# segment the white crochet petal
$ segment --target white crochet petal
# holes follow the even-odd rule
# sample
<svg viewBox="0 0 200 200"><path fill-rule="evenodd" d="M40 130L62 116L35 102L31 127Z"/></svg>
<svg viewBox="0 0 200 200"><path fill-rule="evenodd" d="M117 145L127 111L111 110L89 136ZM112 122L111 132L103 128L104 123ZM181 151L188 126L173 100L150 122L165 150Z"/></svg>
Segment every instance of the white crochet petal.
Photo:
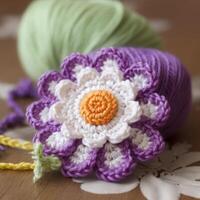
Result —
<svg viewBox="0 0 200 200"><path fill-rule="evenodd" d="M113 71L116 70L114 71L119 71L119 67L117 61L112 59L106 59L108 60L104 61L102 69L103 67L104 71L106 68L110 68L111 70L111 67Z"/></svg>
<svg viewBox="0 0 200 200"><path fill-rule="evenodd" d="M106 142L107 138L106 140L106 135L102 133L89 132L85 134L84 133L83 141L82 139L83 144L91 148L99 148L103 147L103 146Z"/></svg>
<svg viewBox="0 0 200 200"><path fill-rule="evenodd" d="M118 67L113 64L114 65L110 64L107 64L103 66L102 69L101 75L100 77L100 81L104 82L105 84L107 81L110 82L115 83L121 81L122 79L122 74L120 70L119 71ZM108 62L107 60L106 62Z"/></svg>
<svg viewBox="0 0 200 200"><path fill-rule="evenodd" d="M118 124L111 129L107 131L104 131L104 135L105 133L109 141L113 144L117 144L121 142L125 139L129 137L130 135L130 128L127 123L123 122L119 122Z"/></svg>
<svg viewBox="0 0 200 200"><path fill-rule="evenodd" d="M46 144L51 148L58 149L56 150L61 149L62 149L64 145L66 145L70 140L65 133L61 132L55 132L51 135L50 135L46 141Z"/></svg>
<svg viewBox="0 0 200 200"><path fill-rule="evenodd" d="M77 74L84 68L87 66L85 66L80 64L76 64L73 70L74 73Z"/></svg>
<svg viewBox="0 0 200 200"><path fill-rule="evenodd" d="M86 68L83 68L79 71L76 73L77 83L80 86L84 84L89 81L94 80L97 76L98 78L98 74L97 72L94 68L88 67L84 67Z"/></svg>
<svg viewBox="0 0 200 200"><path fill-rule="evenodd" d="M66 100L70 97L72 92L76 90L76 85L71 81L67 79L66 80L62 80L56 85L55 90L55 94L58 99L61 100L65 101Z"/></svg>
<svg viewBox="0 0 200 200"><path fill-rule="evenodd" d="M144 115L149 118L152 119L154 119L156 115L157 111L157 106L153 104L150 102L149 102L146 104L141 105L142 110L143 114Z"/></svg>
<svg viewBox="0 0 200 200"><path fill-rule="evenodd" d="M139 104L139 102L135 101L129 101L127 104L125 109L123 118L124 120L125 121L129 123L133 123L139 121L142 114L142 110Z"/></svg>
<svg viewBox="0 0 200 200"><path fill-rule="evenodd" d="M141 130L134 128L132 128L131 131L130 135L132 136L130 137L132 141L133 144L137 145L138 148L139 146L139 148L144 150L148 149L151 143L150 138Z"/></svg>
<svg viewBox="0 0 200 200"><path fill-rule="evenodd" d="M49 121L50 119L49 113L49 109L50 108L46 107L39 113L40 119L43 120L41 121L45 123Z"/></svg>
<svg viewBox="0 0 200 200"><path fill-rule="evenodd" d="M87 160L88 158L88 156L92 150L90 150L92 149L82 144L80 144L77 148L75 152L69 157L70 162L74 163L75 164L80 164Z"/></svg>
<svg viewBox="0 0 200 200"><path fill-rule="evenodd" d="M121 148L116 145L110 144L111 143L106 143L105 147L104 145L105 152L106 150L105 157L105 161L104 161L106 165L110 168L115 168L115 167L120 165L121 164L124 157L123 153Z"/></svg>
<svg viewBox="0 0 200 200"><path fill-rule="evenodd" d="M131 80L133 87L138 91L142 89L146 88L146 87L148 84L148 80L144 75L140 74L141 75L137 74L139 75L135 75Z"/></svg>
<svg viewBox="0 0 200 200"><path fill-rule="evenodd" d="M73 123L68 123L70 122L66 123L66 122L62 124L61 128L61 132L63 132L63 134L67 135L68 138L73 139L78 139L82 138L82 136L81 132L76 129Z"/></svg>
<svg viewBox="0 0 200 200"><path fill-rule="evenodd" d="M57 81L53 81L49 83L49 88L47 89L51 92L50 93L55 95L56 96L55 92L56 90L56 85L58 84Z"/></svg>
<svg viewBox="0 0 200 200"><path fill-rule="evenodd" d="M51 106L49 110L49 118L53 120L55 120L62 123L62 121L63 123L66 117L65 114L65 103L61 102L57 102Z"/></svg>
<svg viewBox="0 0 200 200"><path fill-rule="evenodd" d="M134 90L132 86L130 81L128 80L124 81L122 81L117 84L116 83L114 89L113 87L114 92L118 94L119 95L126 105L127 101L134 100L136 96L137 93Z"/></svg>

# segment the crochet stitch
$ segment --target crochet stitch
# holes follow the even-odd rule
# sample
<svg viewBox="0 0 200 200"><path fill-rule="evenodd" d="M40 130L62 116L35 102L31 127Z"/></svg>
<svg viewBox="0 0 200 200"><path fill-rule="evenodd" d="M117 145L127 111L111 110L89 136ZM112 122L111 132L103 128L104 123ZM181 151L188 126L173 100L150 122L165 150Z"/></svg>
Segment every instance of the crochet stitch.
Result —
<svg viewBox="0 0 200 200"><path fill-rule="evenodd" d="M112 93L105 90L98 90L87 94L83 99L80 104L80 113L81 115L87 123L97 126L99 125L103 125L109 123L115 116L118 110L118 104L116 99L112 94Z"/></svg>
<svg viewBox="0 0 200 200"><path fill-rule="evenodd" d="M163 137L174 128L172 120L180 114L174 112L173 102L175 93L170 94L169 91L162 88L163 68L165 66L158 62L173 62L179 66L186 85L185 89L188 90L188 96L185 96L184 106L186 106L185 115L189 111L190 97L190 80L188 75L184 69L173 56L161 52L157 50L145 49L123 48L106 48L88 55L84 55L77 53L73 54L65 59L61 66L61 72L48 72L41 77L38 83L38 93L42 98L28 107L27 112L27 117L28 121L37 131L34 139L34 143L42 145L44 156L52 156L59 159L61 163L60 169L63 175L67 177L83 177L95 171L98 178L108 181L119 181L134 172L137 162L144 162L155 157L164 149L165 143ZM177 100L179 100L179 91L180 87L176 87ZM155 54L158 58L150 58ZM159 65L162 69L156 70ZM181 122L185 117L184 115L179 122ZM170 67L177 67L171 64Z"/></svg>

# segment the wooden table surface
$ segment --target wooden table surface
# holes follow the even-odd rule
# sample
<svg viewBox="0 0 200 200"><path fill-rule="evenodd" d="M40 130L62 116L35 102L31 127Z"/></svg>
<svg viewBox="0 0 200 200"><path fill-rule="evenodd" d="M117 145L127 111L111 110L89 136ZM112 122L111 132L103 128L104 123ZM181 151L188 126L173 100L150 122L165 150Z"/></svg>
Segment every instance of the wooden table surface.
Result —
<svg viewBox="0 0 200 200"><path fill-rule="evenodd" d="M124 0L124 3L128 5L132 8L135 6L140 13L152 20L166 20L169 26L167 30L161 34L164 40L166 49L181 58L183 62L187 65L189 71L193 77L200 75L200 28L199 24L200 18L200 1L196 0L139 0ZM94 195L81 191L79 184L74 183L69 179L64 178L60 175L56 174L51 174L42 179L38 184L33 184L32 179L32 172L24 172L2 171L0 173L0 199L3 200L36 200L34 199L43 200L65 199L76 200L114 200L141 200L145 199L137 189L128 193L115 195ZM15 83L22 77L26 76L22 70L17 56L16 47L16 40L11 38L7 38L5 39L0 39L0 81ZM193 105L191 114L187 122L183 126L182 130L179 131L179 135L174 139L181 141L186 141L191 144L195 150L200 150L200 146L199 142L200 138L200 127L199 123L200 115L200 102ZM20 15L23 11L29 2L28 0L15 0L13 1L5 1L0 3L0 18L6 15ZM25 153L24 151L10 149L0 156L0 162L8 162L31 161L30 156ZM0 118L9 112L4 101L0 101ZM181 200L192 200L192 198L182 196Z"/></svg>

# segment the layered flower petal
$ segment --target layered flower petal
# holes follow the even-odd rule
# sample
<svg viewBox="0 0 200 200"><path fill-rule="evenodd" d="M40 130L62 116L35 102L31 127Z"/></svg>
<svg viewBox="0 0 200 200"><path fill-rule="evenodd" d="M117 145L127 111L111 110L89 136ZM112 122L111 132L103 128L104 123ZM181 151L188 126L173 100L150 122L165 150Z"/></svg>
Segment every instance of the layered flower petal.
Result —
<svg viewBox="0 0 200 200"><path fill-rule="evenodd" d="M54 127L44 129L40 131L36 134L34 138L34 142L39 142L43 144L43 150L46 155L55 155L61 157L67 157L73 153L75 151L77 143L77 140L75 140L68 138L65 134L65 133L60 130L60 126L52 126Z"/></svg>
<svg viewBox="0 0 200 200"><path fill-rule="evenodd" d="M65 121L66 117L66 111L65 104L61 102L57 102L55 103L49 108L49 112L48 114L49 118L54 120L60 123L63 123Z"/></svg>
<svg viewBox="0 0 200 200"><path fill-rule="evenodd" d="M139 63L138 65L134 65L129 68L125 71L125 78L129 79L132 83L132 85L135 91L137 91L138 94L143 93L141 94L148 93L155 91L157 87L158 83L158 78L156 72L148 67L148 66L143 67L142 65L141 67Z"/></svg>
<svg viewBox="0 0 200 200"><path fill-rule="evenodd" d="M77 147L76 151L67 159L65 160L63 160L62 167L61 171L64 176L69 177L82 177L86 176L90 173L91 173L95 164L97 155L97 149L93 149L86 146L80 143Z"/></svg>
<svg viewBox="0 0 200 200"><path fill-rule="evenodd" d="M129 101L134 100L135 100L136 95L137 95L136 91L134 91L134 88L132 86L130 81L128 80L124 81L122 81L119 83L115 85L113 89L116 94L121 97L121 98L125 104Z"/></svg>
<svg viewBox="0 0 200 200"><path fill-rule="evenodd" d="M130 135L130 128L126 122L120 122L118 123L112 128L110 130L106 130L103 132L107 137L110 142L110 143L115 144L117 144L121 142L125 139L129 137Z"/></svg>
<svg viewBox="0 0 200 200"><path fill-rule="evenodd" d="M122 80L123 78L122 74L118 69L118 68L117 64L109 65L105 64L104 68L103 66L102 69L101 75L100 77L100 81L103 83L105 83L110 86ZM110 62L112 62L111 60Z"/></svg>
<svg viewBox="0 0 200 200"><path fill-rule="evenodd" d="M170 114L170 107L168 103L168 102L164 96L160 96L159 94L155 93L153 93L143 98L142 108L143 112L143 119L144 121L148 121L152 124L158 127L160 127L167 122L168 119Z"/></svg>
<svg viewBox="0 0 200 200"><path fill-rule="evenodd" d="M123 55L119 50L112 48L105 48L107 49L102 49L99 53L95 61L93 66L97 69L100 70L105 67L112 67L117 68L122 70L126 68L126 60Z"/></svg>
<svg viewBox="0 0 200 200"><path fill-rule="evenodd" d="M128 141L124 141L124 142L117 145L115 145L108 143L100 150L98 154L98 158L96 162L96 173L99 178L104 180L107 181L112 181L112 182L121 180L133 172L133 168L134 168L136 163L135 162L132 157L131 154L129 143Z"/></svg>
<svg viewBox="0 0 200 200"><path fill-rule="evenodd" d="M55 89L55 93L59 100L64 101L68 99L76 89L76 87L75 83L74 83L71 81L67 79L63 80L62 80L56 85Z"/></svg>
<svg viewBox="0 0 200 200"><path fill-rule="evenodd" d="M78 86L79 86L83 85L89 81L94 80L97 76L98 78L98 74L97 72L94 68L88 67L81 69L80 71L76 73L77 81Z"/></svg>
<svg viewBox="0 0 200 200"><path fill-rule="evenodd" d="M74 140L70 138L67 137L63 132L59 131L60 132L55 132L50 135L45 142L44 148L44 152L48 155L49 155L53 154L58 156L67 157L73 153L75 151L76 147L76 140Z"/></svg>
<svg viewBox="0 0 200 200"><path fill-rule="evenodd" d="M55 88L58 82L63 79L61 74L60 73L55 71L51 71L51 72L46 73L42 76L38 82L38 86L37 84L38 89L38 93L41 97L51 99L55 99L56 97L55 92Z"/></svg>
<svg viewBox="0 0 200 200"><path fill-rule="evenodd" d="M98 148L103 147L103 146L106 142L107 138L105 134L103 133L88 132L86 133L85 133L82 141L84 145L85 145L92 148Z"/></svg>
<svg viewBox="0 0 200 200"><path fill-rule="evenodd" d="M78 53L74 53L72 54L64 60L62 65L61 66L62 72L61 70L62 75L68 79L73 80L73 81L76 80L75 73L81 69L81 68L88 67L91 65L91 61L89 57Z"/></svg>
<svg viewBox="0 0 200 200"><path fill-rule="evenodd" d="M44 128L53 122L54 121L49 118L49 109L52 103L52 102L45 100L40 100L36 102L35 102L28 107L27 110L26 114L28 122L35 128L38 129Z"/></svg>
<svg viewBox="0 0 200 200"><path fill-rule="evenodd" d="M44 144L46 140L53 132L57 132L60 131L60 125L53 125L55 126L46 127L36 132L36 133L33 138L33 142L36 143L40 143Z"/></svg>
<svg viewBox="0 0 200 200"><path fill-rule="evenodd" d="M77 139L82 138L82 132L76 128L75 124L71 123L69 122L71 121L66 121L66 122L62 124L61 131L65 133L65 135L66 135L70 138Z"/></svg>
<svg viewBox="0 0 200 200"><path fill-rule="evenodd" d="M126 106L123 118L126 122L131 123L133 123L139 121L142 114L142 110L140 104L139 106L139 102L135 101L129 101Z"/></svg>
<svg viewBox="0 0 200 200"><path fill-rule="evenodd" d="M131 138L132 151L135 158L140 161L144 161L149 160L153 158L161 152L164 148L165 144L163 139L159 132L160 131L157 131L148 126L142 125L136 128L132 128L131 131L131 135L130 140Z"/></svg>

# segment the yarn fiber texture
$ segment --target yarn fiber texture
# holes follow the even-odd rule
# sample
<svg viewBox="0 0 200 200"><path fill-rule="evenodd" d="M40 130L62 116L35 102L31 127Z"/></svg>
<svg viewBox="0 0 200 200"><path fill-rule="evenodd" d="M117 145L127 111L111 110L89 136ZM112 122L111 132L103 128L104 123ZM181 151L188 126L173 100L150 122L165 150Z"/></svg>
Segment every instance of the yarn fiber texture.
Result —
<svg viewBox="0 0 200 200"><path fill-rule="evenodd" d="M66 55L68 55L73 52L88 53L92 51L103 47L118 46L134 46L158 48L160 47L160 39L156 33L152 29L145 18L133 11L126 9L120 1L104 0L35 0L30 4L22 18L18 38L18 50L20 59L25 70L30 77L36 80L43 73L51 69L58 69L60 63Z"/></svg>
<svg viewBox="0 0 200 200"><path fill-rule="evenodd" d="M191 99L191 84L190 77L182 63L174 56L168 53L153 49L121 47L123 48L104 48L88 54L74 53L64 59L61 65L60 71L51 71L44 74L38 81L38 93L41 98L40 100L32 103L27 110L27 120L32 127L36 129L36 133L33 140L37 144L42 144L44 155L57 157L61 161L61 165L59 169L64 176L69 177L84 177L95 171L97 177L106 181L119 181L131 174L139 162L145 162L152 159L163 151L165 144L165 139L181 126L187 116L190 109Z"/></svg>

